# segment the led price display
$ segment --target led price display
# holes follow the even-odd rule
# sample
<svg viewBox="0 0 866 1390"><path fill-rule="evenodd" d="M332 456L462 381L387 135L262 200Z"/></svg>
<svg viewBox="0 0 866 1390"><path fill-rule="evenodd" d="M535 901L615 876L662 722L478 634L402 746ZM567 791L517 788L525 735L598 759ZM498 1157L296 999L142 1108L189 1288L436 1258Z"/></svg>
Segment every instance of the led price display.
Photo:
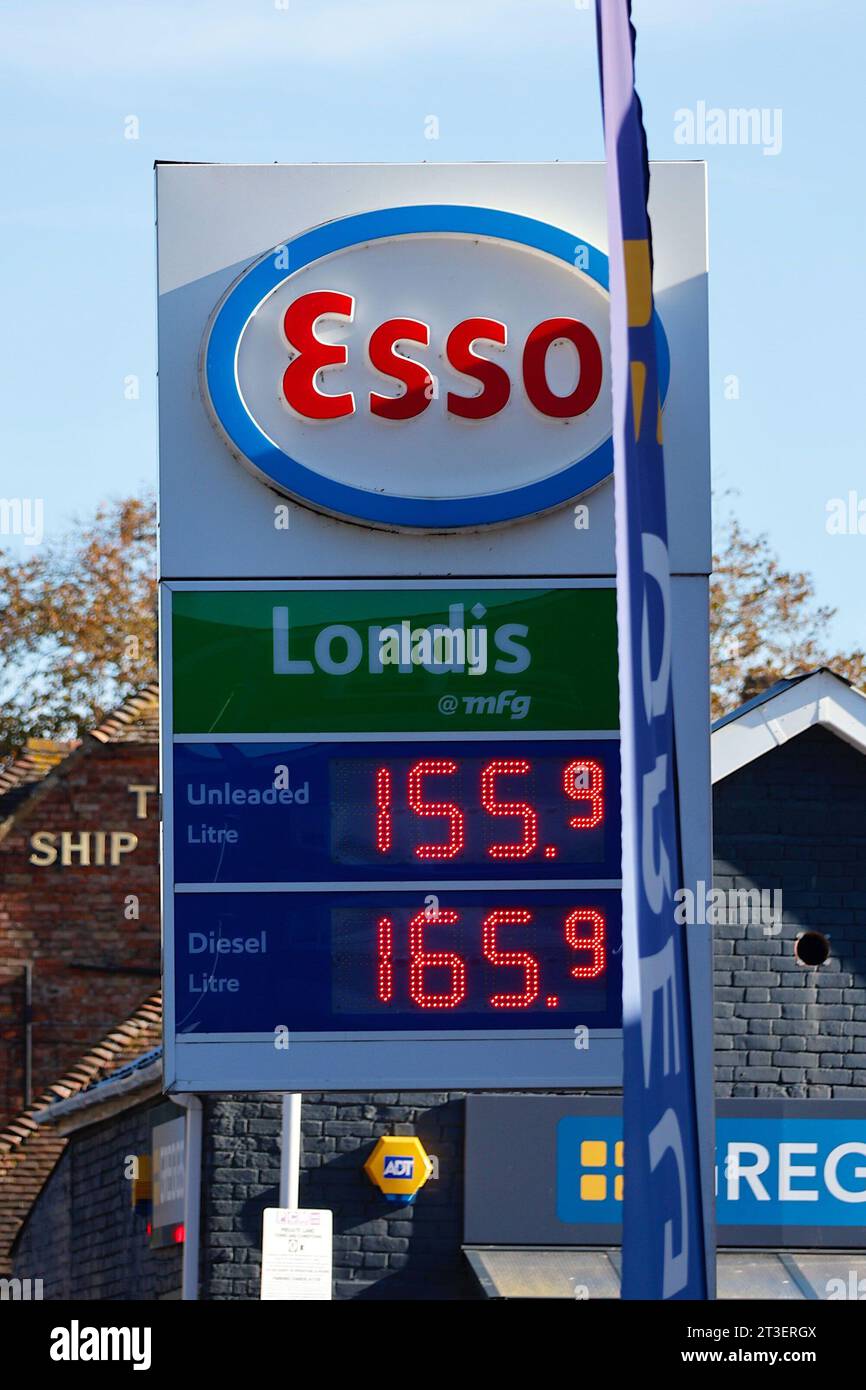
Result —
<svg viewBox="0 0 866 1390"><path fill-rule="evenodd" d="M500 746L495 755L478 756L474 749L422 756L333 759L331 763L332 851L335 862L379 866L395 864L441 866L470 863L488 873L505 864L579 863L603 858L605 822L608 793L604 763L598 757L554 755L537 748L519 755Z"/></svg>
<svg viewBox="0 0 866 1390"><path fill-rule="evenodd" d="M207 1033L213 1019L240 1031L268 1032L290 1017L294 1030L356 1030L467 1029L556 1027L569 1029L582 1020L596 1027L619 1026L621 1011L621 906L617 890L520 889L492 885L488 890L443 891L439 894L374 890L361 892L258 894L254 915L242 893L180 894L176 903L176 967L180 1002L178 1030Z"/></svg>
<svg viewBox="0 0 866 1390"><path fill-rule="evenodd" d="M374 912L344 908L333 914L334 1000L339 1012L386 1014L416 1010L459 1017L461 1013L547 1011L574 1008L577 987L599 982L595 997L603 1001L609 949L609 927L606 911L598 906L550 906L545 903L521 904L517 899L494 907L495 892L488 902ZM584 989L584 1008L594 991Z"/></svg>
<svg viewBox="0 0 866 1390"><path fill-rule="evenodd" d="M460 879L490 880L619 879L620 868L619 748L617 740L523 740L500 741L414 740L400 743L178 744L175 750L174 823L175 877L181 883L316 882Z"/></svg>

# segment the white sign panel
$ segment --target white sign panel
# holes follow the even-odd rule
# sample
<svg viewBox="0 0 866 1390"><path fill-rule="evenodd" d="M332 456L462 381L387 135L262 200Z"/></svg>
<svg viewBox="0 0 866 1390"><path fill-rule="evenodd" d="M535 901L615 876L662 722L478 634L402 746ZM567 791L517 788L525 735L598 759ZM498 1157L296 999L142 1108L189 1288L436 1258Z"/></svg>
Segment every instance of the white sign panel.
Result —
<svg viewBox="0 0 866 1390"><path fill-rule="evenodd" d="M602 165L490 165L471 166L158 166L161 572L163 579L434 575L609 575L614 574L605 192ZM665 437L673 574L700 574L710 569L704 167L698 163L652 166L657 332L663 370Z"/></svg>
<svg viewBox="0 0 866 1390"><path fill-rule="evenodd" d="M152 1164L153 1222L154 1228L166 1227L183 1221L185 1184L184 1171L185 1140L185 1120L182 1115L174 1119L155 1126L152 1133Z"/></svg>
<svg viewBox="0 0 866 1390"><path fill-rule="evenodd" d="M330 1210L269 1208L264 1210L261 1294L262 1301L294 1300L303 1301L330 1301L332 1296L332 1214Z"/></svg>

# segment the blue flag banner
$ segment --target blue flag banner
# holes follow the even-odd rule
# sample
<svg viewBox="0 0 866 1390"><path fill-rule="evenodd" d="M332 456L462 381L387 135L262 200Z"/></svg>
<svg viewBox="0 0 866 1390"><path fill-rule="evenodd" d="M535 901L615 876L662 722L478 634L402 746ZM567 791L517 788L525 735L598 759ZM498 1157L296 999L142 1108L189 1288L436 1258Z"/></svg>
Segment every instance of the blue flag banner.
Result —
<svg viewBox="0 0 866 1390"><path fill-rule="evenodd" d="M649 172L641 109L634 85L634 41L630 0L596 0L605 138L610 272L617 587L622 766L623 854L623 1003L624 1059L623 1130L628 1173L623 1194L622 1297L632 1299L707 1298L707 1284L685 928L674 921L674 895L682 880L671 670L671 590L657 354L653 322L652 255L647 204Z"/></svg>

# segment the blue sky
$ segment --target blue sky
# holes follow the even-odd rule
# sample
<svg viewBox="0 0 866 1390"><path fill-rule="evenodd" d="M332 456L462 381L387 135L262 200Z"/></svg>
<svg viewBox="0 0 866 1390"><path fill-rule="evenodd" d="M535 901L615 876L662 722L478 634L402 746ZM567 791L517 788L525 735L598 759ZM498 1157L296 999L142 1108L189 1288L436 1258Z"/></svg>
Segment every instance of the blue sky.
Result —
<svg viewBox="0 0 866 1390"><path fill-rule="evenodd" d="M0 383L2 469L0 495L44 496L48 535L91 511L99 499L131 491L155 479L153 159L234 161L594 160L602 156L593 11L580 0L98 0L5 0L0 15L0 143L3 173L0 238L5 326ZM861 71L866 10L857 0L635 0L639 81L653 158L708 158L710 173L711 345L714 480L718 489L737 488L733 504L749 528L767 530L786 564L813 570L821 599L840 608L830 643L865 645L866 536L826 534L827 499L866 492L862 381L857 343L864 311ZM782 152L767 157L759 145L684 147L674 141L677 109L757 107L782 111ZM125 400L124 380L140 379L140 399ZM425 139L425 119L438 116L440 139ZM738 378L740 399L726 400L725 378ZM140 138L124 139L127 117L138 117Z"/></svg>

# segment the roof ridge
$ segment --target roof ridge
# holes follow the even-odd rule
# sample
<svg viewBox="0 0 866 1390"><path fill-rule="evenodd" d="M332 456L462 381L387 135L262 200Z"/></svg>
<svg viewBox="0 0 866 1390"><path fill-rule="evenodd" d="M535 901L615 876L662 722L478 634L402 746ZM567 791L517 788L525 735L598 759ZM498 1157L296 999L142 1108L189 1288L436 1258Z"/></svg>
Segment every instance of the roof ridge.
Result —
<svg viewBox="0 0 866 1390"><path fill-rule="evenodd" d="M788 675L783 675L747 700L722 715L710 724L712 733L768 702L792 688L822 674L827 674L858 694L865 694L847 677L842 675L826 664L806 669L795 669Z"/></svg>
<svg viewBox="0 0 866 1390"><path fill-rule="evenodd" d="M86 738L92 738L97 744L106 745L120 741L125 735L134 734L128 741L135 742L135 726L156 715L159 702L159 682L151 681L130 694L82 739L60 740L28 738L24 747L0 768L0 823L7 827L37 787L42 787L52 774L61 770L72 756L86 747ZM158 743L156 728L149 730L145 727L140 742Z"/></svg>
<svg viewBox="0 0 866 1390"><path fill-rule="evenodd" d="M105 744L113 741L119 731L132 725L146 711L153 710L154 706L158 706L159 696L159 685L157 681L152 681L131 694L96 727L90 731L90 736Z"/></svg>
<svg viewBox="0 0 866 1390"><path fill-rule="evenodd" d="M16 1141L10 1136L19 1124L35 1130L36 1124L32 1117L49 1106L56 1097L57 1090L62 1088L70 1094L74 1094L86 1088L123 1051L125 1046L139 1040L139 1035L149 1031L162 1020L162 1000L161 991L149 996L128 1019L118 1025L85 1052L63 1075L52 1082L33 1103L22 1111L0 1131L0 1160L15 1149Z"/></svg>
<svg viewBox="0 0 866 1390"><path fill-rule="evenodd" d="M39 780L46 775L81 743L79 739L61 740L38 740L28 738L23 748L9 758L0 770L0 797L16 787L26 782ZM34 747L37 743L43 746Z"/></svg>
<svg viewBox="0 0 866 1390"><path fill-rule="evenodd" d="M10 1273L13 1246L33 1204L51 1175L68 1142L66 1137L48 1132L36 1122L35 1116L56 1101L83 1091L101 1076L115 1070L119 1058L128 1053L128 1062L147 1049L148 1035L161 1025L162 1009L161 993L155 993L147 997L136 1011L86 1051L66 1073L49 1085L33 1104L14 1117L0 1132L0 1277Z"/></svg>

